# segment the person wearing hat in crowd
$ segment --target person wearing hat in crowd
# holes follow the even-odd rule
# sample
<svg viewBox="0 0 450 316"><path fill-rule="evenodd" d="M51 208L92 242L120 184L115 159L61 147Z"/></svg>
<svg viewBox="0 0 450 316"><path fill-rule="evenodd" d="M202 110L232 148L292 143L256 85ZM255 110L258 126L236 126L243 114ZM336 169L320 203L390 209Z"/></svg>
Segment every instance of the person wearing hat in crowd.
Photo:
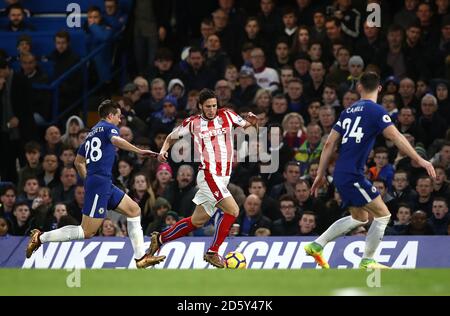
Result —
<svg viewBox="0 0 450 316"><path fill-rule="evenodd" d="M155 193L158 197L163 195L165 191L173 179L173 171L171 167L168 163L164 162L166 163L160 163L156 170L156 178L152 186Z"/></svg>
<svg viewBox="0 0 450 316"><path fill-rule="evenodd" d="M240 100L243 106L251 106L257 91L261 88L257 85L253 69L245 68L240 71L239 76L239 86L234 90L233 95L234 98Z"/></svg>
<svg viewBox="0 0 450 316"><path fill-rule="evenodd" d="M20 57L25 54L29 54L32 53L32 39L30 35L26 34L23 34L18 37L17 44L16 46L18 55L11 60L18 61L20 61Z"/></svg>
<svg viewBox="0 0 450 316"><path fill-rule="evenodd" d="M171 95L167 95L163 100L163 108L159 111L152 114L147 121L150 128L150 138L155 134L153 132L157 130L165 130L169 132L172 131L175 126L175 122L177 113L177 98Z"/></svg>
<svg viewBox="0 0 450 316"><path fill-rule="evenodd" d="M310 72L311 64L311 59L310 57L307 53L301 52L295 55L292 59L292 60L294 67L294 76L300 78L304 84L305 84L311 81L311 78L309 72Z"/></svg>
<svg viewBox="0 0 450 316"><path fill-rule="evenodd" d="M396 94L398 93L399 85L399 80L394 76L388 76L383 83L383 90L384 90L386 94Z"/></svg>
<svg viewBox="0 0 450 316"><path fill-rule="evenodd" d="M178 106L177 107L178 111L186 108L187 98L185 87L185 86L181 79L175 78L171 80L170 80L167 91L169 95L173 96L176 98Z"/></svg>
<svg viewBox="0 0 450 316"><path fill-rule="evenodd" d="M447 121L447 125L450 125L450 109L449 86L449 81L448 81L444 79L437 79L432 82L433 90L438 102L438 114L442 116Z"/></svg>
<svg viewBox="0 0 450 316"><path fill-rule="evenodd" d="M343 94L344 92L350 90L356 90L356 86L364 71L364 62L361 56L355 55L350 58L348 63L349 69L350 74L345 82L341 84L339 91Z"/></svg>

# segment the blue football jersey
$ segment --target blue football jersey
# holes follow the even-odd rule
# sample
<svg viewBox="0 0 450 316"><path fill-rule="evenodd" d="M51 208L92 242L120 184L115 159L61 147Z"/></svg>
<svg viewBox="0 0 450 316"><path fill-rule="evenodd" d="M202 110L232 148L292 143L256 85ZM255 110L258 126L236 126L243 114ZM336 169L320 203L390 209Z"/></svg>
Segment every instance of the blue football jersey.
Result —
<svg viewBox="0 0 450 316"><path fill-rule="evenodd" d="M86 158L87 175L98 175L110 177L112 176L112 169L115 159L116 152L115 147L111 142L111 136L119 136L119 131L116 126L103 120L101 120L92 128L85 141L80 147L78 151L78 154Z"/></svg>
<svg viewBox="0 0 450 316"><path fill-rule="evenodd" d="M339 152L339 157L336 163L335 169L335 173L342 173L358 175L363 175L366 162L369 154L375 142L377 136L387 127L393 124L390 117L385 109L380 105L369 100L359 100L350 107L343 111L333 129L337 131L342 137Z"/></svg>

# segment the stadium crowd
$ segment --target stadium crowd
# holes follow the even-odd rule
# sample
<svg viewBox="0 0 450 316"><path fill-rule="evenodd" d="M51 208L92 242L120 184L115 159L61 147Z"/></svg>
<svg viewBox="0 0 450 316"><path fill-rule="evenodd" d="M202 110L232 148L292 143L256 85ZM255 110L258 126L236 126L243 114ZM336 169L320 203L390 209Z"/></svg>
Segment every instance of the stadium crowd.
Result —
<svg viewBox="0 0 450 316"><path fill-rule="evenodd" d="M240 1L218 0L217 5L203 15L196 31L187 32L192 28L188 21L178 18L175 24L157 20L154 8L160 1L137 1L129 18L107 9L115 0L105 0L105 8L89 10L86 31L94 37L108 38L104 33L124 28L127 20L133 24L127 36L134 44L134 60L137 71L130 71L130 81L119 91L113 91L111 97L120 104L123 116L119 135L139 147L159 152L166 136L186 117L196 114L199 90L206 87L215 90L220 106L232 108L242 116L251 111L258 116L259 127L267 127L278 141L268 146L270 153L279 155L279 169L273 173L260 173L264 164L250 159L234 163L229 188L242 210L230 233L235 236L310 236L320 234L334 221L349 213L340 207L340 197L333 185L333 162L328 169L328 184L322 188L318 197L310 196L310 189L316 175L323 145L340 113L360 98L355 86L363 72L369 70L379 73L384 82L379 102L388 112L397 127L407 138L420 156L435 164L437 176L434 180L389 142L380 136L366 165L366 175L378 190L393 216L386 235L450 235L448 207L450 200L450 95L450 0L421 1L417 0L394 1L310 0L285 1L254 0L251 9L240 7ZM79 225L84 201L84 188L73 165L77 150L89 131L76 110L63 124L47 125L41 122L48 120L47 96L29 85L47 80L34 55L29 37L18 38L18 56L0 56L0 90L2 146L0 208L0 235L27 235L33 227L45 231L66 225ZM165 163L118 150L114 174L114 183L128 193L141 207L143 228L146 235L163 230L183 217L190 216L195 206L192 200L197 190L195 181L198 164L172 161ZM55 74L60 74L79 61L70 48L70 38L62 31L55 34ZM99 232L99 236L126 236L126 219L110 211ZM76 75L61 91L62 104L67 104L78 96L82 78ZM102 55L95 61L98 79L108 84L110 80L111 55ZM9 31L33 29L24 22L15 22L14 10L25 16L27 11L18 3L4 13L10 20ZM381 27L371 27L367 22L366 2L381 4ZM214 235L214 219L208 225L194 232L195 236ZM13 61L20 62L20 70L14 72L10 66ZM365 234L368 227L359 227L352 235ZM186 31L188 37L177 40ZM258 146L249 140L249 147Z"/></svg>

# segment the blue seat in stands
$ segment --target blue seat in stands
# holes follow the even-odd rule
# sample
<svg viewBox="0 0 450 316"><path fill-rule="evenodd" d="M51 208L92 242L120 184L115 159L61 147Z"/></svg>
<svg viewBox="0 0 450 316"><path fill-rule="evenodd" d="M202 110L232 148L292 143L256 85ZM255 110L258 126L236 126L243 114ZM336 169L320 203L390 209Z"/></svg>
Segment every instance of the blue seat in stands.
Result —
<svg viewBox="0 0 450 316"><path fill-rule="evenodd" d="M21 2L25 8L29 9L33 14L58 13L66 13L67 6L71 3L75 3L81 6L81 12L85 13L89 7L94 5L100 7L102 10L104 7L104 0L44 0L23 0ZM131 9L132 5L132 0L119 0L120 7L125 13L129 13ZM5 1L0 1L0 8L5 8Z"/></svg>

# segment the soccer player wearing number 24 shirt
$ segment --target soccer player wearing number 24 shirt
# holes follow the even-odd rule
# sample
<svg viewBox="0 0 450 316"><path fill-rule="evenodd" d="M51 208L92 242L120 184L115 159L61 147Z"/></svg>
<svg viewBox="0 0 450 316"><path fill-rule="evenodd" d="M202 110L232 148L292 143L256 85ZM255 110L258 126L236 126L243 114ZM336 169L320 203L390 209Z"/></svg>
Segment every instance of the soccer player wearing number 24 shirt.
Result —
<svg viewBox="0 0 450 316"><path fill-rule="evenodd" d="M199 96L198 106L201 114L189 117L167 137L160 152L158 159L162 162L167 161L169 148L180 138L190 134L194 140L194 145L200 156L201 163L197 177L197 184L199 189L192 201L197 205L191 217L183 219L161 233L156 232L152 233L149 254L153 255L158 251L162 244L184 236L199 227L203 226L214 214L217 206L224 211L224 215L218 222L212 245L204 256L204 260L218 268L224 268L224 261L218 254L218 250L227 235L239 212L239 207L227 189L231 171L233 152L233 146L232 131L233 127L240 127L244 128L257 125L257 118L251 111L245 120L229 109L224 108L218 109L216 96L211 90L203 89Z"/></svg>
<svg viewBox="0 0 450 316"><path fill-rule="evenodd" d="M342 112L338 121L333 128L327 140L321 155L318 173L311 189L311 194L316 194L318 190L325 182L325 172L336 144L340 144L339 157L336 163L333 179L335 185L342 198L343 205L349 207L351 215L340 219L333 224L318 238L313 242L305 246L306 253L314 257L315 261L323 268L329 268L327 261L323 258L322 253L323 248L327 243L359 226L365 225L368 221L368 213L372 214L374 219L367 234L364 252L359 267L369 269L387 267L376 262L373 257L380 242L390 218L390 213L377 190L364 176L364 166L378 134L382 133L386 138L390 140L403 152L425 169L431 177L435 178L435 171L431 163L421 158L405 138L392 123L388 114L376 101L381 88L378 75L371 71L362 75L357 87L361 95L361 99Z"/></svg>
<svg viewBox="0 0 450 316"><path fill-rule="evenodd" d="M101 120L92 128L85 141L80 147L75 162L75 166L81 176L85 181L85 202L82 210L83 214L82 222L80 226L69 225L55 230L43 233L36 229L31 232L31 236L26 251L26 257L30 258L34 251L38 249L42 243L90 238L95 235L102 223L107 210L114 209L127 217L127 225L129 237L133 248L137 268L145 268L156 264L164 260L166 256L159 256L155 257L145 252L143 234L141 224L141 209L128 195L112 184L112 169L115 157L115 146L121 149L134 152L146 156L151 156L156 158L158 154L152 151L139 149L119 136L118 126L120 122L121 112L119 105L111 100L105 100L100 105L98 109Z"/></svg>

